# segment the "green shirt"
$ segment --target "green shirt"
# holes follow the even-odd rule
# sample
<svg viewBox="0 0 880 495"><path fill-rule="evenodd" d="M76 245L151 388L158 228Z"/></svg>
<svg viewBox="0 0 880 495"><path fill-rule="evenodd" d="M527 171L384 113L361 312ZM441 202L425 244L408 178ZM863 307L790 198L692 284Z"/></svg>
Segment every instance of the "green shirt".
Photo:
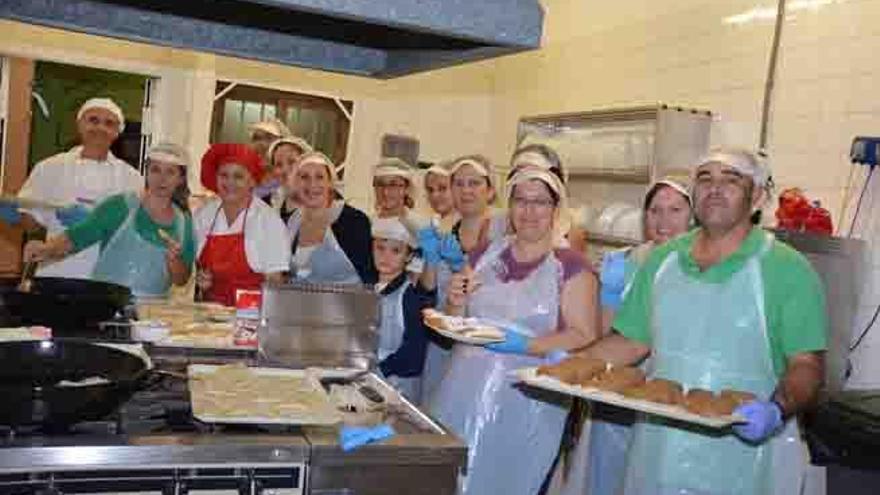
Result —
<svg viewBox="0 0 880 495"><path fill-rule="evenodd" d="M102 251L113 236L129 215L129 210L125 193L111 196L99 203L86 219L67 229L66 234L72 243L76 253L96 243L100 242ZM141 238L152 244L163 248L167 245L161 238L158 233L159 228L175 239L179 228L177 215L171 224L161 224L154 221L143 207L139 207L135 217L135 230ZM195 247L192 218L189 214L184 214L184 238L181 244L181 259L188 265L192 265L195 258Z"/></svg>
<svg viewBox="0 0 880 495"><path fill-rule="evenodd" d="M827 319L824 289L821 281L805 257L783 242L777 240L759 261L764 289L764 306L774 369L780 377L784 373L787 358L798 353L823 350L827 347ZM654 281L662 262L673 252L677 252L682 271L688 276L703 283L723 283L744 267L747 260L762 249L765 232L756 226L749 234L737 251L722 261L702 271L693 259L691 253L697 229L656 248L636 274L631 287L613 323L613 328L625 337L651 346L651 321Z"/></svg>

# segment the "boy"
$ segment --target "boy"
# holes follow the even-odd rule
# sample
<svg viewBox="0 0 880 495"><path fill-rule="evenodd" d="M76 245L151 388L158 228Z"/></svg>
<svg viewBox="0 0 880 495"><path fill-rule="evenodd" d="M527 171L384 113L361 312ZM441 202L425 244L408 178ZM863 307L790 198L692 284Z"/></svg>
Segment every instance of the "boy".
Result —
<svg viewBox="0 0 880 495"><path fill-rule="evenodd" d="M379 282L375 287L381 298L381 323L379 333L379 369L389 382L393 385L409 400L417 403L420 399L420 378L424 365L428 332L422 321L421 310L435 306L435 294L413 285L406 271L406 266L416 254L417 240L398 218L381 218L373 220L372 227L374 261L379 275Z"/></svg>

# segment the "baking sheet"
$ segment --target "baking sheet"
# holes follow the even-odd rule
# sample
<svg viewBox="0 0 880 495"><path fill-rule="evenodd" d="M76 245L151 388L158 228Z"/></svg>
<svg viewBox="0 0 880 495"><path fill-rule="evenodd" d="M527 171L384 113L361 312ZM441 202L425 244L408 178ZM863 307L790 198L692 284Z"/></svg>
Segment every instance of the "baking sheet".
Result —
<svg viewBox="0 0 880 495"><path fill-rule="evenodd" d="M446 337L456 341L472 345L484 345L492 343L496 343L504 341L504 337L496 338L474 337L466 336L459 332L452 331L431 325L429 322L425 321L426 326L436 332Z"/></svg>
<svg viewBox="0 0 880 495"><path fill-rule="evenodd" d="M271 384L274 380L278 382L278 386L257 389L234 382L228 383L229 389L220 393L206 389L205 382L197 382L225 369L234 369L229 367L209 365L191 364L187 370L189 379L190 399L194 418L206 423L224 424L299 425L331 425L339 422L341 417L318 380L319 375L303 370L294 370L278 368L234 367L236 369L245 369L259 380L261 385ZM291 406L288 411L275 415L261 415L260 408L267 404L278 404L282 407ZM294 396L294 391L283 382L291 379L301 380L300 397ZM222 409L230 406L237 409L231 413ZM303 406L302 398L308 398L311 404ZM218 405L218 401L222 402L223 406Z"/></svg>
<svg viewBox="0 0 880 495"><path fill-rule="evenodd" d="M712 428L725 428L736 423L741 423L745 421L742 417L735 415L712 417L703 416L689 412L682 407L656 403L644 400L627 398L620 394L599 389L567 384L549 376L537 374L537 367L519 369L515 371L516 377L523 382L535 387L553 391L586 399L605 403L637 411Z"/></svg>

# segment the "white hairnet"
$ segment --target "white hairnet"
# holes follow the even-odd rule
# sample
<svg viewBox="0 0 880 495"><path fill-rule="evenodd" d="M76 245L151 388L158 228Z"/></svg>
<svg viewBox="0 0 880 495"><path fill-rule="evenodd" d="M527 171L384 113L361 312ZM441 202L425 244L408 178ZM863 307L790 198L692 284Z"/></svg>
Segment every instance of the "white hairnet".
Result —
<svg viewBox="0 0 880 495"><path fill-rule="evenodd" d="M418 243L416 238L410 230L405 226L401 220L395 217L387 217L385 218L377 218L372 221L372 237L376 238L396 240L404 242L412 248L418 247Z"/></svg>
<svg viewBox="0 0 880 495"><path fill-rule="evenodd" d="M275 118L255 123L248 126L251 133L258 130L269 134L277 138L289 137L293 134L282 121L276 118Z"/></svg>
<svg viewBox="0 0 880 495"><path fill-rule="evenodd" d="M272 158L275 151L280 145L289 144L299 148L303 154L312 152L314 150L310 144L304 139L294 135L280 138L271 143L266 153L267 160L271 161Z"/></svg>
<svg viewBox="0 0 880 495"><path fill-rule="evenodd" d="M125 126L125 121L123 113L120 107L110 98L91 98L84 103L77 112L76 120L79 121L88 110L95 109L103 109L112 113L119 121L118 131L121 135Z"/></svg>
<svg viewBox="0 0 880 495"><path fill-rule="evenodd" d="M373 177L383 177L394 176L403 178L412 183L413 171L413 167L408 163L400 158L392 157L385 157L375 166Z"/></svg>
<svg viewBox="0 0 880 495"><path fill-rule="evenodd" d="M183 147L177 144L169 142L160 142L150 147L147 156L148 159L170 163L186 167L190 164L189 152Z"/></svg>
<svg viewBox="0 0 880 495"><path fill-rule="evenodd" d="M308 163L312 163L322 165L327 169L331 182L337 182L336 165L324 154L317 151L312 151L302 155L297 163L298 163L299 168Z"/></svg>
<svg viewBox="0 0 880 495"><path fill-rule="evenodd" d="M772 186L771 172L763 156L757 153L742 149L725 149L717 148L710 151L706 157L700 161L697 170L703 166L712 163L720 163L732 168L741 174L745 176L751 177L756 187L765 189L769 191Z"/></svg>

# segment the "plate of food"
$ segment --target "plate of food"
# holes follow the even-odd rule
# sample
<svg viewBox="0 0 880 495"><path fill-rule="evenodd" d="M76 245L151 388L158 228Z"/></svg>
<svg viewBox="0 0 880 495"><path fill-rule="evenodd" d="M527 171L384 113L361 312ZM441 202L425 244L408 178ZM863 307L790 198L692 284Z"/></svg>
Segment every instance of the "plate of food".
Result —
<svg viewBox="0 0 880 495"><path fill-rule="evenodd" d="M744 422L744 418L732 414L738 406L755 398L752 393L733 390L723 390L717 393L709 390L695 389L685 390L679 382L656 377L649 380L641 369L627 366L614 367L602 361L583 357L572 357L558 364L516 370L516 376L523 382L531 386L658 416L711 428L726 428L736 423Z"/></svg>
<svg viewBox="0 0 880 495"><path fill-rule="evenodd" d="M229 424L323 425L337 424L341 419L341 415L321 385L318 374L307 370L296 370L277 368L247 367L241 364L219 366L207 365L189 365L188 370L190 397L194 418L206 423Z"/></svg>
<svg viewBox="0 0 880 495"><path fill-rule="evenodd" d="M423 320L426 326L444 336L456 341L473 345L485 345L505 341L504 332L494 324L478 318L447 315L434 309L423 310Z"/></svg>

